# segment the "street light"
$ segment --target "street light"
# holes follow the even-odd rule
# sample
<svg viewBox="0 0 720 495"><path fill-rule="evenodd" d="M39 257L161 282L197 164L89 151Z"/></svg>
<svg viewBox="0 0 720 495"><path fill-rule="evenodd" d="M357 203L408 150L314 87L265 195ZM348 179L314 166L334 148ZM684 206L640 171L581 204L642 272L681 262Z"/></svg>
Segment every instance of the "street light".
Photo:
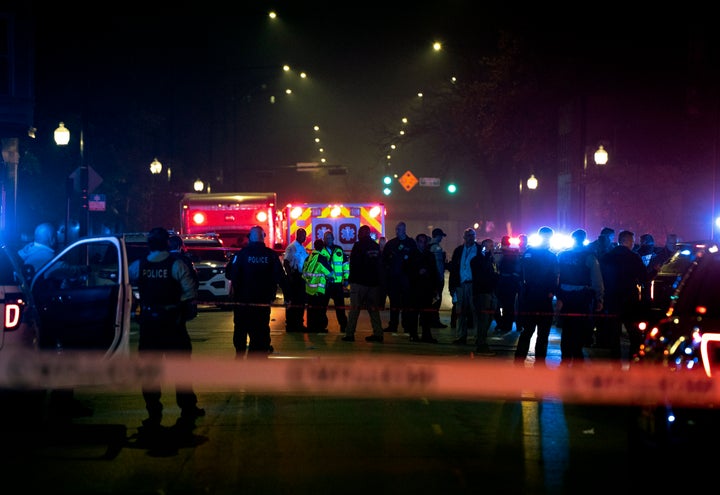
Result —
<svg viewBox="0 0 720 495"><path fill-rule="evenodd" d="M198 192L199 193L200 191L201 193L204 188L204 184L202 180L198 179L194 182L193 187L194 191Z"/></svg>
<svg viewBox="0 0 720 495"><path fill-rule="evenodd" d="M581 178L581 191L580 204L582 228L587 229L587 181L589 148L587 146L583 160L583 168ZM598 148L593 154L593 161L598 166L604 166L608 163L609 155L602 144Z"/></svg>
<svg viewBox="0 0 720 495"><path fill-rule="evenodd" d="M65 127L64 122L60 122L58 127L54 132L54 138L57 145L61 145L63 146L69 144L70 134L69 130Z"/></svg>
<svg viewBox="0 0 720 495"><path fill-rule="evenodd" d="M82 237L88 235L89 221L89 205L88 201L89 179L88 169L85 164L84 155L84 138L82 125L80 129L79 140L80 166L79 170L80 176L81 205L82 211L80 217L80 230L79 235ZM54 132L54 139L57 145L62 146L68 145L70 140L70 131L65 127L64 122L60 122L58 127ZM67 245L69 231L70 203L70 178L66 184L67 192L67 203L65 225L65 242Z"/></svg>
<svg viewBox="0 0 720 495"><path fill-rule="evenodd" d="M521 233L525 227L523 219L523 213L527 209L523 207L523 202L527 203L530 198L525 197L528 195L523 194L524 189L523 182L522 177L518 184L518 229ZM537 178L532 173L525 183L528 190L536 190L538 186L539 182Z"/></svg>
<svg viewBox="0 0 720 495"><path fill-rule="evenodd" d="M535 190L538 186L538 181L534 174L531 174L527 181L527 187L532 190Z"/></svg>
<svg viewBox="0 0 720 495"><path fill-rule="evenodd" d="M162 171L162 163L155 157L153 161L151 162L150 166L150 170L153 175L157 175L161 173Z"/></svg>
<svg viewBox="0 0 720 495"><path fill-rule="evenodd" d="M606 150L604 149L603 145L600 145L598 149L598 150L595 151L594 156L594 160L596 164L602 166L602 165L606 165L608 161L608 154Z"/></svg>
<svg viewBox="0 0 720 495"><path fill-rule="evenodd" d="M160 190L162 189L158 183L160 173L162 172L163 166L156 156L149 165L149 169L152 175L151 188L151 197L154 198L161 192Z"/></svg>

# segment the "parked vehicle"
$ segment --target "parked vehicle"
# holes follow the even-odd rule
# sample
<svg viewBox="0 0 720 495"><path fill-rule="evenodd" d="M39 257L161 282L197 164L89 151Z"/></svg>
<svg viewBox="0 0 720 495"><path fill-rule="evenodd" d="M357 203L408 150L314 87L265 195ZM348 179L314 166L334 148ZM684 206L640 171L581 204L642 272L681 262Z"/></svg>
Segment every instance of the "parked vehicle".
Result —
<svg viewBox="0 0 720 495"><path fill-rule="evenodd" d="M115 356L129 354L130 341L132 293L128 277L128 260L125 242L122 236L85 237L66 247L36 273L31 265L22 265L14 247L0 246L0 312L3 316L0 337L0 361L25 352L47 352L86 351L99 352L109 359ZM0 396L8 407L0 411L0 415L36 414L44 403L45 383L23 383L21 388L12 383L0 384Z"/></svg>
<svg viewBox="0 0 720 495"><path fill-rule="evenodd" d="M385 230L386 209L384 204L373 202L365 203L344 203L340 204L312 203L287 204L283 209L284 223L287 229L285 240L285 246L294 240L297 230L301 228L305 229L307 234L305 246L311 252L315 240L323 239L325 232L333 232L336 244L342 247L348 255L357 239L357 233L361 225L367 225L371 230L371 237L376 240L386 235Z"/></svg>
<svg viewBox="0 0 720 495"><path fill-rule="evenodd" d="M28 280L23 272L22 263L15 250L3 244L0 248L0 307L2 315L2 332L0 332L0 356L8 350L21 350L35 347L37 338L36 318L32 318L31 305L31 297Z"/></svg>
<svg viewBox="0 0 720 495"><path fill-rule="evenodd" d="M697 386L705 380L716 380L720 373L720 253L717 244L702 242L682 245L661 273L666 274L667 282L663 290L670 294L662 317L648 326L644 343L641 348L639 365L658 365L676 376L681 374L693 379ZM694 441L707 443L712 435L716 435L720 415L716 403L700 404L695 407L677 407L669 402L661 406L641 407L637 423L638 431L644 441L656 446L671 446Z"/></svg>
<svg viewBox="0 0 720 495"><path fill-rule="evenodd" d="M267 246L280 250L284 249L282 216L277 204L277 195L273 192L240 192L236 193L185 193L180 203L180 215L181 235L202 235L212 232L219 236L226 247L241 247L245 245L250 228L254 225L261 225L265 231Z"/></svg>
<svg viewBox="0 0 720 495"><path fill-rule="evenodd" d="M102 351L108 356L129 351L131 290L127 270L128 262L124 239L117 236L83 238L66 247L36 273L29 265L22 265L13 248L3 246L0 250L0 266L2 281L2 296L3 330L0 345L1 351L38 349Z"/></svg>
<svg viewBox="0 0 720 495"><path fill-rule="evenodd" d="M225 267L233 254L238 248L231 249L224 246L220 238L211 234L203 235L186 235L182 236L187 252L193 261L199 279L198 302L214 304L222 309L227 309L229 306L231 290L231 282L225 278Z"/></svg>
<svg viewBox="0 0 720 495"><path fill-rule="evenodd" d="M683 276L698 256L711 250L715 249L716 244L711 241L678 242L675 254L664 264L660 268L657 274L651 282L649 315L648 313L649 325L662 319L670 306L671 301L678 288Z"/></svg>

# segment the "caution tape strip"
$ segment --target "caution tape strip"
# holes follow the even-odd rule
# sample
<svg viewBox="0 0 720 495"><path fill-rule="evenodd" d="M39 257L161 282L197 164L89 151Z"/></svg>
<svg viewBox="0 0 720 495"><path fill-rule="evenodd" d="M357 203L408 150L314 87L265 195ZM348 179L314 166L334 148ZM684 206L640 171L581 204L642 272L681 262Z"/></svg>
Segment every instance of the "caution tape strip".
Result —
<svg viewBox="0 0 720 495"><path fill-rule="evenodd" d="M578 367L528 368L490 359L386 355L360 359L343 355L298 359L262 355L241 360L204 356L152 355L146 354L107 358L100 354L86 353L17 352L5 354L0 362L0 388L58 388L99 387L107 391L138 390L140 386L193 386L196 390L204 388L274 394L283 393L375 398L502 399L537 399L554 398L568 402L599 404L630 404L705 407L720 404L720 385L700 369L672 372L661 366L645 365L622 369L610 362L590 363Z"/></svg>

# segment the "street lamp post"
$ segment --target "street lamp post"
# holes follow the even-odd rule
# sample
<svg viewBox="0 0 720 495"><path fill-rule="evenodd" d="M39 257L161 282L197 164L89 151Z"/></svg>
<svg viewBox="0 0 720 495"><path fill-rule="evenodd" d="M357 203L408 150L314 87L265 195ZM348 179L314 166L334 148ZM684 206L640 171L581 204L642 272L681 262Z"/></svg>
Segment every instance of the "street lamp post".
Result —
<svg viewBox="0 0 720 495"><path fill-rule="evenodd" d="M162 171L162 164L158 159L156 156L153 161L152 161L150 165L150 169L151 173L155 176L161 173Z"/></svg>
<svg viewBox="0 0 720 495"><path fill-rule="evenodd" d="M581 182L582 182L581 195L581 212L582 228L587 229L587 189L588 160L590 151L587 146L585 152L583 159L583 168ZM593 154L593 162L598 166L605 166L609 160L609 156L603 145L599 145L598 149Z"/></svg>
<svg viewBox="0 0 720 495"><path fill-rule="evenodd" d="M163 166L156 156L149 166L150 171L152 175L151 192L152 201L154 202L154 199L159 192L158 189L159 189L157 184L159 176L163 170ZM154 213L156 208L153 208Z"/></svg>
<svg viewBox="0 0 720 495"><path fill-rule="evenodd" d="M527 202L529 199L526 194L523 194L525 187L529 190L533 191L537 189L538 185L538 179L532 173L524 185L521 177L518 187L518 210L519 228L520 234L527 229L523 220L523 212L526 210L523 207L523 202Z"/></svg>
<svg viewBox="0 0 720 495"><path fill-rule="evenodd" d="M89 204L88 200L89 192L89 173L84 157L84 138L83 129L81 125L79 136L80 168L79 166L81 203L80 227L79 235L82 237L88 235L89 225ZM65 126L63 122L60 122L58 127L54 132L54 138L57 145L62 146L68 145L70 140L70 132ZM66 183L67 195L67 202L65 224L65 243L67 244L67 239L69 232L70 202L70 198L69 183Z"/></svg>
<svg viewBox="0 0 720 495"><path fill-rule="evenodd" d="M202 192L204 189L206 193L211 193L211 187L209 181L208 183L204 183L201 179L198 178L193 184L193 188L195 192Z"/></svg>

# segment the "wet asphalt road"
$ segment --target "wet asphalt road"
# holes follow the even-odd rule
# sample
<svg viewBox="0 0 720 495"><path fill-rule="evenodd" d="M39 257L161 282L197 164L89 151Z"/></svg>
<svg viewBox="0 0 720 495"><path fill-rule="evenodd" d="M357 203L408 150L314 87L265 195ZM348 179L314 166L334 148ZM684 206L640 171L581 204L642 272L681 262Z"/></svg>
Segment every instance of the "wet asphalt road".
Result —
<svg viewBox="0 0 720 495"><path fill-rule="evenodd" d="M151 434L141 426L146 414L140 392L108 393L98 389L76 391L76 397L93 411L89 417L45 417L43 421L3 419L0 482L12 488L2 493L41 492L84 494L217 494L456 493L598 493L601 489L623 494L650 483L668 488L656 475L639 477L639 470L654 469L652 449L639 451L630 434L631 407L566 404L556 400L486 400L480 401L374 398L317 397L291 393L263 394L201 388L195 391L208 415L197 420L193 429L175 427L179 413L171 389L163 392L165 411L162 431ZM367 315L361 315L356 343L342 342L332 310L328 334L285 334L283 309L273 308L272 337L275 352L270 359L310 357L324 353L389 353L467 358L474 346L455 347L451 328L433 330L440 344L410 343L406 336L386 333L384 344L369 344L362 337L370 333ZM207 309L189 324L196 356L232 357L232 312ZM501 336L493 335L489 343L497 355L483 359L511 360L517 332ZM550 345L551 362L559 357L559 333L554 330ZM471 379L492 380L493 376L478 376ZM442 318L448 324L449 312L443 311Z"/></svg>

